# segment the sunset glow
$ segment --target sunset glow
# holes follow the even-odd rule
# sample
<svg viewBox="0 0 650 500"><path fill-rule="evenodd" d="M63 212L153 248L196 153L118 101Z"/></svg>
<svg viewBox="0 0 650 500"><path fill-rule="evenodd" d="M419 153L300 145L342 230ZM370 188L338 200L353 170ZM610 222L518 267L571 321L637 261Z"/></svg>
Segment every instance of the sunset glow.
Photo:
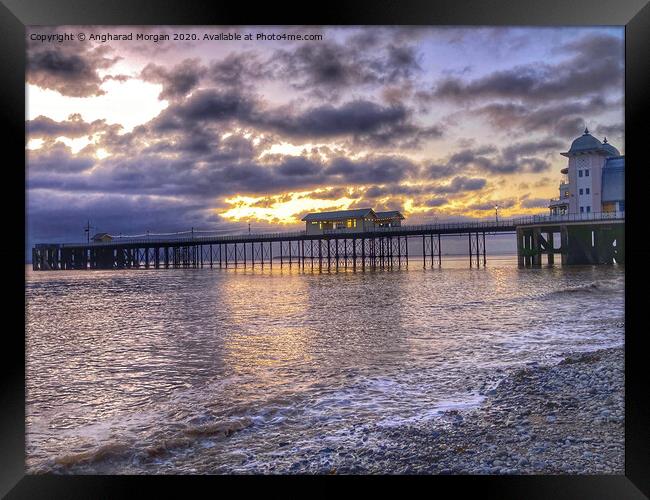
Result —
<svg viewBox="0 0 650 500"><path fill-rule="evenodd" d="M300 216L311 211L341 210L348 209L355 200L346 197L335 200L317 199L319 192L302 192L300 193L290 193L268 197L255 197L237 196L224 201L233 207L222 213L222 217L234 221L253 220L285 224L297 224L300 220Z"/></svg>

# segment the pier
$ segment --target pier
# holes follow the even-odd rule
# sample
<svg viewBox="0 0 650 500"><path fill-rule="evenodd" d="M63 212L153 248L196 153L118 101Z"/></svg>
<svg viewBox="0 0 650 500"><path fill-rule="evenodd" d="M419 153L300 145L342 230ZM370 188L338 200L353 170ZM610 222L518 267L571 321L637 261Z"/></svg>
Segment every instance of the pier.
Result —
<svg viewBox="0 0 650 500"><path fill-rule="evenodd" d="M214 236L187 235L162 237L151 235L141 238L118 237L105 241L78 243L54 243L36 244L32 250L32 266L35 271L97 269L260 268L273 265L325 270L352 269L401 268L409 265L409 242L416 240L419 254L410 256L411 264L417 258L424 268L442 266L442 238L450 235L467 236L468 262L470 267L486 266L486 237L500 233L513 234L517 240L518 263L520 267L541 267L544 255L549 266L555 264L555 255L560 255L562 265L572 265L624 263L624 212L565 215L535 216L491 221L447 223L393 227L380 227L363 231L349 228L325 230L318 234L310 234L306 231Z"/></svg>

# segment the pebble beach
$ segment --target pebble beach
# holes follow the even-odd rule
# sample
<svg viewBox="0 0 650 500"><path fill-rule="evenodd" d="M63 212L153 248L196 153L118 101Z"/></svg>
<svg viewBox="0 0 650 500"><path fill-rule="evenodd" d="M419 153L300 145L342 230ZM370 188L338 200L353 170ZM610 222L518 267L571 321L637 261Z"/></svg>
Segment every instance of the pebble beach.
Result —
<svg viewBox="0 0 650 500"><path fill-rule="evenodd" d="M505 377L496 388L487 391L485 401L479 407L466 411L450 410L431 422L420 426L396 428L389 430L366 428L364 433L381 444L375 449L357 453L346 450L323 449L319 459L309 458L298 460L286 471L273 471L291 473L378 474L624 474L624 348L611 348L588 353L571 354L555 365L521 369Z"/></svg>

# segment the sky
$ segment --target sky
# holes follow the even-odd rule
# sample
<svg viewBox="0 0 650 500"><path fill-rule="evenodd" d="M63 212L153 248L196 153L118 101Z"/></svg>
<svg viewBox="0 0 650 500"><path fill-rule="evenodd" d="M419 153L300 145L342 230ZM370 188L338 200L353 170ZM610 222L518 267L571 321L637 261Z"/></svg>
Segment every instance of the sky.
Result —
<svg viewBox="0 0 650 500"><path fill-rule="evenodd" d="M493 27L159 27L29 27L26 81L26 129L27 249L35 243L84 241L83 227L89 219L94 231L122 235L210 229L228 234L244 231L299 230L306 212L358 208L402 211L408 223L493 218L498 204L500 217L546 213L549 199L556 196L565 159L560 155L585 128L602 141L604 137L624 154L624 30L620 27L515 28ZM258 35L319 35L310 40L259 40ZM130 35L133 40L107 40L105 35ZM219 34L241 35L242 40L218 40ZM54 36L68 33L74 40L59 40Z"/></svg>

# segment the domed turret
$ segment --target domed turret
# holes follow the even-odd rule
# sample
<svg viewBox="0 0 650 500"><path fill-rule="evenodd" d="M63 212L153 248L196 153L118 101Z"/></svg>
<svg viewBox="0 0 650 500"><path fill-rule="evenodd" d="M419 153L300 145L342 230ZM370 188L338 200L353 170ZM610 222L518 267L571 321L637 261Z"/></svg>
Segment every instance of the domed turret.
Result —
<svg viewBox="0 0 650 500"><path fill-rule="evenodd" d="M605 136L601 149L606 152L608 157L619 156L620 156L620 152L613 146L607 142L607 138Z"/></svg>
<svg viewBox="0 0 650 500"><path fill-rule="evenodd" d="M571 154L582 153L592 151L598 151L602 149L602 143L597 139L590 134L587 128L585 128L584 134L573 141L569 150L566 154Z"/></svg>

